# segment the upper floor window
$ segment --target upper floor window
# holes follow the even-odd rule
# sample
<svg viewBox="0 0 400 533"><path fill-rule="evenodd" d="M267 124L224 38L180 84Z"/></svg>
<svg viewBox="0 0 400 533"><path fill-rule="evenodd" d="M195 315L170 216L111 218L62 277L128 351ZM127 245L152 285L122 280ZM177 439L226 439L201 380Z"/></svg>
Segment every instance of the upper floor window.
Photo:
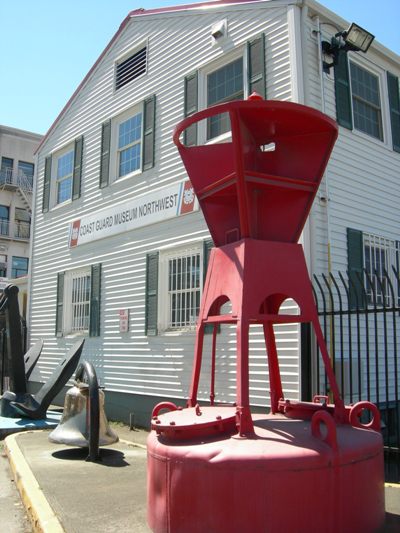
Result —
<svg viewBox="0 0 400 533"><path fill-rule="evenodd" d="M359 130L380 140L383 140L382 118L381 111L381 102L379 86L379 78L367 70L352 62L350 62L351 85L354 127Z"/></svg>
<svg viewBox="0 0 400 533"><path fill-rule="evenodd" d="M71 199L72 195L73 161L74 163L74 150L72 145L65 151L55 156L54 161L55 166L54 170L55 194L55 204L59 204Z"/></svg>
<svg viewBox="0 0 400 533"><path fill-rule="evenodd" d="M245 98L255 91L265 98L265 49L264 34L247 43L245 47L238 49L232 54L228 58L224 56L223 61L208 65L185 77L184 96L184 116L189 116L201 109L211 106ZM206 123L192 124L184 133L184 143L189 146L197 144L199 135L200 142L216 139L220 136L229 132L231 128L228 114L226 113L209 118Z"/></svg>
<svg viewBox="0 0 400 533"><path fill-rule="evenodd" d="M141 150L142 128L142 112L138 112L126 119L124 119L118 123L117 167L117 177L122 177L139 169L141 165Z"/></svg>
<svg viewBox="0 0 400 533"><path fill-rule="evenodd" d="M18 164L18 174L19 178L23 178L27 180L31 187L33 183L34 168L34 164L29 162L19 161Z"/></svg>
<svg viewBox="0 0 400 533"><path fill-rule="evenodd" d="M0 180L0 184L9 183L11 183L12 178L13 166L14 162L13 159L6 157L2 157L1 159Z"/></svg>
<svg viewBox="0 0 400 533"><path fill-rule="evenodd" d="M359 131L374 139L384 142L387 146L392 145L394 151L400 152L400 89L398 77L372 64L364 65L361 60L356 61L349 61L347 53L343 50L339 50L334 67L334 76L337 122L343 127Z"/></svg>
<svg viewBox="0 0 400 533"><path fill-rule="evenodd" d="M119 89L131 81L146 73L147 65L147 46L140 47L140 49L116 62L115 85L115 90Z"/></svg>
<svg viewBox="0 0 400 533"><path fill-rule="evenodd" d="M66 202L70 200L74 200L80 197L83 155L83 136L80 136L72 143L57 152L46 157L44 174L43 195L43 201L42 208L43 212L47 212L50 208Z"/></svg>
<svg viewBox="0 0 400 533"><path fill-rule="evenodd" d="M243 58L241 57L208 74L207 79L207 107L218 104L234 100L243 99L244 95L243 72ZM208 119L207 128L207 139L211 139L229 131L230 127L229 117L226 112L225 114L215 116Z"/></svg>
<svg viewBox="0 0 400 533"><path fill-rule="evenodd" d="M129 176L154 167L155 113L155 97L154 95L119 115L110 119L102 124L101 152L100 165L100 188L104 187L121 178Z"/></svg>

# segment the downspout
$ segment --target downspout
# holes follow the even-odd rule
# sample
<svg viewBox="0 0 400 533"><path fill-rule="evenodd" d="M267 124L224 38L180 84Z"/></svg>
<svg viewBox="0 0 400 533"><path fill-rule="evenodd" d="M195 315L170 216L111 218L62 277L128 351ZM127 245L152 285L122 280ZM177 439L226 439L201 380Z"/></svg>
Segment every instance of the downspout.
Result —
<svg viewBox="0 0 400 533"><path fill-rule="evenodd" d="M320 84L321 106L321 111L326 114L325 99L325 88L324 83L322 63L321 30L321 26L319 16L316 16L315 19L317 26L316 35L317 33L318 61L318 69ZM329 204L330 200L329 189L329 175L328 170L326 170L324 183L325 185L325 201L327 225L327 251L328 269L328 273L332 271L331 250L331 235L330 212L330 208Z"/></svg>
<svg viewBox="0 0 400 533"><path fill-rule="evenodd" d="M328 276L332 270L331 245L331 234L330 211L329 180L329 176L328 169L325 170L325 203L326 213L327 235L327 250ZM318 14L315 18L317 26L316 34L317 32L318 61L318 69L320 84L321 106L321 111L326 114L325 97L325 90L322 61L322 49L321 26ZM335 371L333 357L334 350L333 341L333 316L330 314L329 327L329 338L330 342L329 351L330 360L334 373ZM328 395L331 403L333 401L332 392L328 390ZM328 280L331 285L331 279L329 275ZM322 197L320 195L320 201L322 201Z"/></svg>

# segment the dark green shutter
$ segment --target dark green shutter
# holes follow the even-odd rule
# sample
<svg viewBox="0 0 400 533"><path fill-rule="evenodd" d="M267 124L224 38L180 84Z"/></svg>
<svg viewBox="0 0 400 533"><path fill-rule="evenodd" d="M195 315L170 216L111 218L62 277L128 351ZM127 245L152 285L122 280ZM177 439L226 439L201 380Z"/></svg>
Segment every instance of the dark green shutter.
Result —
<svg viewBox="0 0 400 533"><path fill-rule="evenodd" d="M148 253L146 257L146 278L145 311L145 334L149 336L157 335L158 302L158 272L159 256L158 252Z"/></svg>
<svg viewBox="0 0 400 533"><path fill-rule="evenodd" d="M44 178L43 193L42 212L48 212L49 209L50 195L51 173L52 161L52 155L46 157L45 161Z"/></svg>
<svg viewBox="0 0 400 533"><path fill-rule="evenodd" d="M90 313L89 336L91 337L100 336L100 315L101 293L101 264L97 264L91 266L91 286L90 309Z"/></svg>
<svg viewBox="0 0 400 533"><path fill-rule="evenodd" d="M198 108L198 74L199 73L195 72L185 77L184 92L184 112L185 118L197 112ZM193 146L197 144L197 123L187 128L184 133L184 144L187 146Z"/></svg>
<svg viewBox="0 0 400 533"><path fill-rule="evenodd" d="M57 274L57 289L56 312L56 323L55 332L57 337L62 336L63 332L63 313L64 291L64 277L66 273L62 272Z"/></svg>
<svg viewBox="0 0 400 533"><path fill-rule="evenodd" d="M349 305L352 310L357 307L362 308L364 304L363 292L363 263L364 259L363 246L363 236L361 231L349 228L347 228L347 243L348 265L349 287Z"/></svg>
<svg viewBox="0 0 400 533"><path fill-rule="evenodd" d="M111 119L102 124L101 154L100 169L100 177L99 184L100 188L107 186L109 182L110 153L111 133Z"/></svg>
<svg viewBox="0 0 400 533"><path fill-rule="evenodd" d="M81 182L82 172L83 150L83 135L75 140L74 159L73 184L73 188L72 199L74 200L79 198L81 193Z"/></svg>
<svg viewBox="0 0 400 533"><path fill-rule="evenodd" d="M349 129L352 129L352 117L351 96L349 74L349 69L346 51L340 49L337 53L337 60L334 65L335 87L336 107L337 121L340 125Z"/></svg>
<svg viewBox="0 0 400 533"><path fill-rule="evenodd" d="M206 239L208 240L203 241L203 286L205 281L206 277L211 250L214 246L214 242L210 239ZM207 334L212 334L213 332L213 328L214 328L213 324L206 324L205 326L204 333ZM220 331L220 327L218 327L218 331Z"/></svg>
<svg viewBox="0 0 400 533"><path fill-rule="evenodd" d="M143 135L143 157L142 170L146 170L151 168L154 166L155 146L155 104L156 106L155 94L144 101Z"/></svg>
<svg viewBox="0 0 400 533"><path fill-rule="evenodd" d="M248 95L250 95L254 92L256 92L264 98L266 98L266 89L265 56L265 42L264 33L261 36L247 43L248 76Z"/></svg>
<svg viewBox="0 0 400 533"><path fill-rule="evenodd" d="M391 123L392 137L393 150L399 152L400 152L400 97L399 78L395 76L389 72L387 72L388 91Z"/></svg>

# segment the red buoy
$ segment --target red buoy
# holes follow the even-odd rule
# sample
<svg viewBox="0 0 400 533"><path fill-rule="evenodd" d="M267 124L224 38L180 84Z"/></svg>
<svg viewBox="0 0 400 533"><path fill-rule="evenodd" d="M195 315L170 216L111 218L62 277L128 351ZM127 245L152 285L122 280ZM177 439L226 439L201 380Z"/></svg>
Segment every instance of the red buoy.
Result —
<svg viewBox="0 0 400 533"><path fill-rule="evenodd" d="M187 408L179 409L169 401L154 407L148 444L148 522L154 533L165 533L364 532L376 531L384 522L383 446L378 408L367 401L346 407L340 396L319 322L302 247L297 244L337 136L337 127L334 121L314 109L288 102L266 101L253 95L248 101L235 101L209 108L185 119L175 128L174 139L184 163L216 246L211 253L196 331L195 358ZM333 401L330 405L327 397L316 397L313 402L293 402L283 398L273 324L307 322L312 324L322 357ZM221 323L236 326L237 374L235 406L214 405L214 381L217 328ZM270 415L252 414L249 401L249 330L251 323L263 326L268 361L271 407ZM181 132L200 121L224 113L230 114L232 142L186 147L180 141ZM207 324L213 325L210 406L200 406L197 399L202 360L204 329ZM280 306L288 298L292 298L299 307L299 315L280 314ZM221 315L221 308L228 301L232 312ZM364 410L369 412L370 423L361 423Z"/></svg>

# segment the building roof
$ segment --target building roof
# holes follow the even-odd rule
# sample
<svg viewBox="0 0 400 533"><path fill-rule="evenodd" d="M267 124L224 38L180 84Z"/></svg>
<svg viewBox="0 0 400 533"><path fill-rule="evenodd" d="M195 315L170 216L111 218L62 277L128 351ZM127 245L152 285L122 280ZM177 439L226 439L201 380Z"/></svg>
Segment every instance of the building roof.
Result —
<svg viewBox="0 0 400 533"><path fill-rule="evenodd" d="M142 8L131 11L122 22L117 31L91 68L65 105L49 129L43 137L35 153L37 153L45 142L50 134L64 115L74 100L77 95L86 83L95 69L129 23L133 18L146 16L185 11L195 11L217 7L228 6L234 4L257 3L264 0L212 0L205 2L201 2L190 4L185 4L160 8L151 9L147 10Z"/></svg>
<svg viewBox="0 0 400 533"><path fill-rule="evenodd" d="M159 15L171 13L188 11L195 12L227 6L245 4L261 4L276 3L280 0L211 0L204 2L200 2L189 4L150 9L139 8L130 12L122 22L117 31L91 68L65 105L47 132L43 137L35 153L37 153L45 142L50 134L69 108L77 95L89 79L99 64L132 19L137 18L154 15ZM337 23L345 26L346 22L334 13L321 5L314 0L286 0L287 3L294 3L300 5L306 5L315 12L320 13L329 19L334 18ZM373 47L397 61L399 57L393 52L374 40ZM285 0L281 0L281 3L285 3Z"/></svg>

